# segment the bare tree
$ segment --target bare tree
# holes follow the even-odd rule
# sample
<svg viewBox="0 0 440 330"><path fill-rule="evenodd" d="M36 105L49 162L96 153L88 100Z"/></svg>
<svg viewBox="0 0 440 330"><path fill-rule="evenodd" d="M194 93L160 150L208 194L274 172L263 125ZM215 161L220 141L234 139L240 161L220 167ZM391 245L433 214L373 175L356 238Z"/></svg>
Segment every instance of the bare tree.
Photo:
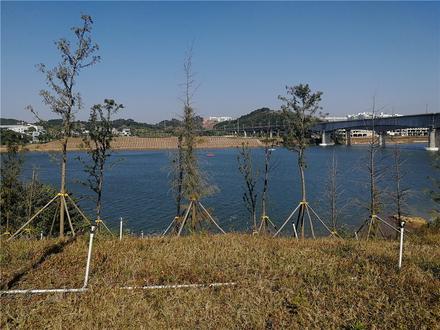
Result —
<svg viewBox="0 0 440 330"><path fill-rule="evenodd" d="M269 225L271 225L276 231L276 226L268 216L267 206L268 198L268 193L270 174L271 168L272 170L271 161L272 152L274 145L275 140L270 138L266 137L263 141L264 145L264 157L263 186L261 202L262 212L260 225L258 231L260 233L266 232L270 228Z"/></svg>
<svg viewBox="0 0 440 330"><path fill-rule="evenodd" d="M104 178L104 171L107 160L111 155L111 142L113 138L112 129L112 115L116 114L118 111L124 108L122 104L117 103L111 99L105 99L103 104L97 104L91 107L89 120L87 126L89 133L83 140L88 149L88 154L91 159L91 163L87 162L84 162L85 170L88 174L88 186L96 195L96 221L97 225L103 224L106 227L101 218L102 202L102 194Z"/></svg>
<svg viewBox="0 0 440 330"><path fill-rule="evenodd" d="M95 64L100 61L100 57L95 55L99 48L97 44L92 42L91 35L93 22L91 16L87 15L82 15L82 26L72 28L74 35L73 41L63 38L60 39L54 43L60 52L61 59L60 63L51 69L47 68L45 64L39 64L38 68L45 76L48 89L39 91L43 101L53 112L61 117L63 130L62 135L61 176L59 218L60 222L60 237L64 237L64 226L66 203L66 177L67 155L67 147L68 141L71 136L75 112L82 108L82 102L80 93L75 90L77 79L82 70ZM28 106L29 110L36 114L32 107Z"/></svg>
<svg viewBox="0 0 440 330"><path fill-rule="evenodd" d="M339 175L339 170L337 160L335 154L335 150L333 150L332 157L331 165L329 169L328 177L327 182L327 190L329 206L332 229L335 232L337 232L338 224L338 220L340 212L339 206L340 198L342 191L342 186L338 183Z"/></svg>
<svg viewBox="0 0 440 330"><path fill-rule="evenodd" d="M394 167L393 176L395 187L394 193L392 195L395 204L395 208L396 216L395 215L396 223L396 227L399 227L402 220L402 216L404 215L406 206L406 201L409 190L408 188L404 187L403 181L405 174L402 168L405 162L401 157L401 152L400 148L396 142L394 147L393 154L393 163ZM396 238L398 237L398 233L396 231Z"/></svg>
<svg viewBox="0 0 440 330"><path fill-rule="evenodd" d="M376 237L379 233L385 238L385 235L380 225L382 223L394 229L389 223L382 219L379 215L383 207L383 191L379 188L379 183L383 178L386 172L385 167L379 165L377 157L381 147L378 136L376 134L376 129L375 121L377 109L376 108L376 101L374 96L373 98L371 128L372 131L371 138L368 145L368 160L366 168L368 172L368 179L369 199L367 208L369 213L368 218L355 233L356 236L364 230L367 241L371 237Z"/></svg>
<svg viewBox="0 0 440 330"><path fill-rule="evenodd" d="M242 146L239 148L239 152L237 156L238 166L239 171L242 175L244 179L244 192L242 196L245 205L250 215L250 221L253 226L253 232L257 232L257 217L256 213L257 207L257 201L258 193L256 189L258 173L253 167L252 155L248 144L242 142Z"/></svg>

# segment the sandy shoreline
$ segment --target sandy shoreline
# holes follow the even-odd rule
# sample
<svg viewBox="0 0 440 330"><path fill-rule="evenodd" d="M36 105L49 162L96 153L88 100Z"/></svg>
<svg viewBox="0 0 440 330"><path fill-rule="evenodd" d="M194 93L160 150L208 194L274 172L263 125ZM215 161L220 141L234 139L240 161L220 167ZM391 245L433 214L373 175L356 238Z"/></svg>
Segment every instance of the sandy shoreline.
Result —
<svg viewBox="0 0 440 330"><path fill-rule="evenodd" d="M112 143L112 148L115 150L168 150L177 149L177 137L153 138L125 137L116 137ZM210 149L233 148L241 146L243 142L246 143L251 147L260 147L264 144L259 140L255 138L231 137L200 137L197 144L196 148L201 149ZM42 144L30 144L25 146L25 150L33 152L57 152L61 151L61 141L57 140ZM81 138L70 138L68 144L68 151L82 151L86 150L83 142ZM6 152L6 147L2 145L0 152Z"/></svg>
<svg viewBox="0 0 440 330"><path fill-rule="evenodd" d="M177 137L148 138L132 137L116 137L112 143L113 150L168 150L177 149ZM199 137L196 148L201 149L219 149L240 147L242 143L246 143L251 147L262 147L263 143L258 138L230 137ZM25 146L26 150L32 152L57 152L61 151L61 141L57 140L42 144L29 144ZM427 143L427 137L388 137L386 141L391 144L394 143ZM68 151L82 151L86 150L83 143L82 138L69 138ZM370 138L352 138L352 145L370 143ZM0 152L6 152L6 146L0 146Z"/></svg>

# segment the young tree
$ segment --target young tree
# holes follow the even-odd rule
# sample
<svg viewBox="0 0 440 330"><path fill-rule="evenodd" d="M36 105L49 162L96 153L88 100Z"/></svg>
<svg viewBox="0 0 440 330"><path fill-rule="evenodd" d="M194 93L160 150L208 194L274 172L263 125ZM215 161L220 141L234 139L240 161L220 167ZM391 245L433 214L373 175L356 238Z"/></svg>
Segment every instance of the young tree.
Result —
<svg viewBox="0 0 440 330"><path fill-rule="evenodd" d="M285 103L280 106L286 119L287 129L287 133L284 137L284 144L287 148L296 152L298 157L297 163L300 175L301 189L301 194L302 198L300 203L297 208L288 218L275 235L276 236L288 222L298 209L297 225L296 227L301 229L301 237L304 238L304 232L305 228L304 223L305 214L307 213L313 237L315 236L309 208L321 223L326 226L316 213L308 204L306 194L305 169L306 168L305 151L309 143L309 131L311 127L316 121L321 109L319 104L321 100L322 91L312 92L308 84L300 84L292 87L286 85L286 90L287 96L279 96L278 98Z"/></svg>
<svg viewBox="0 0 440 330"><path fill-rule="evenodd" d="M385 168L378 163L377 155L381 148L378 136L376 134L376 130L375 119L377 111L375 97L373 98L372 113L372 124L371 129L372 131L371 138L368 145L368 159L366 169L368 173L368 180L369 198L367 207L369 214L368 218L355 233L356 237L364 228L366 231L365 235L367 240L371 237L376 237L379 232L384 236L385 236L380 226L380 222L390 226L387 222L378 216L383 207L383 203L382 199L383 191L379 188L379 183L383 178L385 174Z"/></svg>
<svg viewBox="0 0 440 330"><path fill-rule="evenodd" d="M343 190L341 184L339 183L340 173L338 164L337 159L335 154L335 150L333 150L331 163L329 167L326 186L326 195L329 208L329 217L331 221L331 227L332 231L336 233L339 227L339 219L343 206L341 206L341 195L343 194Z"/></svg>
<svg viewBox="0 0 440 330"><path fill-rule="evenodd" d="M200 199L215 191L208 183L200 170L195 149L197 141L197 117L194 110L192 101L194 93L197 88L195 84L194 74L192 66L192 58L193 56L192 47L187 52L184 63L184 73L185 77L184 88L184 95L182 99L183 105L183 120L181 150L181 166L178 176L181 183L181 194L177 196L187 199L189 203L181 223L179 224L179 217L177 215L165 231L163 235L165 235L174 223L179 225L178 235L181 234L190 217L190 222L189 227L190 231L195 231L197 226L201 227L202 220L207 218L222 232L224 232L205 207L201 204Z"/></svg>
<svg viewBox="0 0 440 330"><path fill-rule="evenodd" d="M107 159L111 156L111 142L113 138L112 129L112 116L125 107L121 104L117 104L113 99L105 99L103 104L96 104L91 109L89 120L87 126L89 132L88 136L83 139L85 144L88 148L88 154L93 162L89 163L85 163L85 171L89 174L88 181L88 186L96 195L96 220L97 224L103 223L101 219L102 200L102 194L104 178L104 172Z"/></svg>
<svg viewBox="0 0 440 330"><path fill-rule="evenodd" d="M245 185L243 196L243 200L246 207L250 215L250 221L253 226L253 232L257 232L257 217L256 213L258 192L256 190L257 180L258 176L258 172L253 169L253 164L251 152L248 144L242 143L242 145L237 156L238 166L239 171L242 175L244 179Z"/></svg>
<svg viewBox="0 0 440 330"><path fill-rule="evenodd" d="M402 168L404 164L404 161L401 157L401 152L398 144L395 144L393 152L394 167L393 176L395 187L394 193L392 195L395 205L396 217L395 215L396 223L396 227L399 227L402 220L402 216L405 214L406 201L409 190L408 188L404 187L403 181L405 174ZM396 231L396 238L398 237L398 233Z"/></svg>
<svg viewBox="0 0 440 330"><path fill-rule="evenodd" d="M175 200L176 206L176 214L175 218L176 222L174 227L174 231L178 230L182 214L182 200L183 196L182 191L184 171L183 166L183 152L182 148L183 140L182 132L179 128L177 131L177 151L171 155L171 163L171 188L173 192Z"/></svg>
<svg viewBox="0 0 440 330"><path fill-rule="evenodd" d="M261 206L262 210L261 219L260 225L258 231L260 233L264 232L269 229L270 224L276 231L276 226L268 216L267 207L268 193L271 165L271 160L272 152L274 144L274 139L268 138L267 135L263 141L264 145L264 160L263 183L263 187L261 201Z"/></svg>
<svg viewBox="0 0 440 330"><path fill-rule="evenodd" d="M60 52L61 62L50 70L43 64L38 65L39 69L45 76L48 89L39 91L43 101L53 112L61 117L62 121L62 139L61 144L62 148L61 161L61 174L60 197L67 195L66 194L67 143L71 135L75 112L82 108L82 104L80 94L75 89L78 76L82 70L99 62L100 58L96 53L99 48L97 44L92 42L91 35L93 22L91 16L85 15L81 15L82 26L72 28L74 35L73 40L62 38L55 42L56 46ZM65 203L65 199L60 198L59 216L60 224L60 237L64 237ZM29 110L35 113L30 105Z"/></svg>

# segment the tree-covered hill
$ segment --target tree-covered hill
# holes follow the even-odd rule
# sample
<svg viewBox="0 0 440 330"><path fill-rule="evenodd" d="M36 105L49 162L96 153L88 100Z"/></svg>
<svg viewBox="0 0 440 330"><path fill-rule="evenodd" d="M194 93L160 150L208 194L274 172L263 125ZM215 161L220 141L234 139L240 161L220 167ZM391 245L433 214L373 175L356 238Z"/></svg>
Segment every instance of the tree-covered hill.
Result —
<svg viewBox="0 0 440 330"><path fill-rule="evenodd" d="M253 111L234 120L227 121L219 123L214 126L215 129L221 129L227 127L238 127L238 125L241 127L248 127L268 125L275 125L280 123L284 120L282 112L279 110L272 110L269 108L265 107Z"/></svg>

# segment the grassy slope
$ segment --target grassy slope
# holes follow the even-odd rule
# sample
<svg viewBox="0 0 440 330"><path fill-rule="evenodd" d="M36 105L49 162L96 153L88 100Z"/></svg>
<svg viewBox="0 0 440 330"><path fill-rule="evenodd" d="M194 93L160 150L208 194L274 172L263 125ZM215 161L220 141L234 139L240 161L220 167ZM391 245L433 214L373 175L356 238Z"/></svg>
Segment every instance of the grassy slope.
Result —
<svg viewBox="0 0 440 330"><path fill-rule="evenodd" d="M430 244L408 243L405 250L404 269L400 272L396 270L398 247L396 242L372 242L340 241L329 239L297 241L285 238L276 239L237 234L229 234L222 236L197 236L181 238L127 238L123 242L98 238L94 251L92 272L90 282L92 291L79 295L67 294L25 297L1 297L1 328L16 327L43 328L47 327L106 328L279 328L355 328L436 328L440 321L440 236L431 236ZM87 243L86 239L79 239L62 253L54 256L24 277L17 287L24 288L45 288L78 287L82 285ZM227 282L236 281L238 286L221 288L142 291L124 291L116 288L125 285Z"/></svg>

